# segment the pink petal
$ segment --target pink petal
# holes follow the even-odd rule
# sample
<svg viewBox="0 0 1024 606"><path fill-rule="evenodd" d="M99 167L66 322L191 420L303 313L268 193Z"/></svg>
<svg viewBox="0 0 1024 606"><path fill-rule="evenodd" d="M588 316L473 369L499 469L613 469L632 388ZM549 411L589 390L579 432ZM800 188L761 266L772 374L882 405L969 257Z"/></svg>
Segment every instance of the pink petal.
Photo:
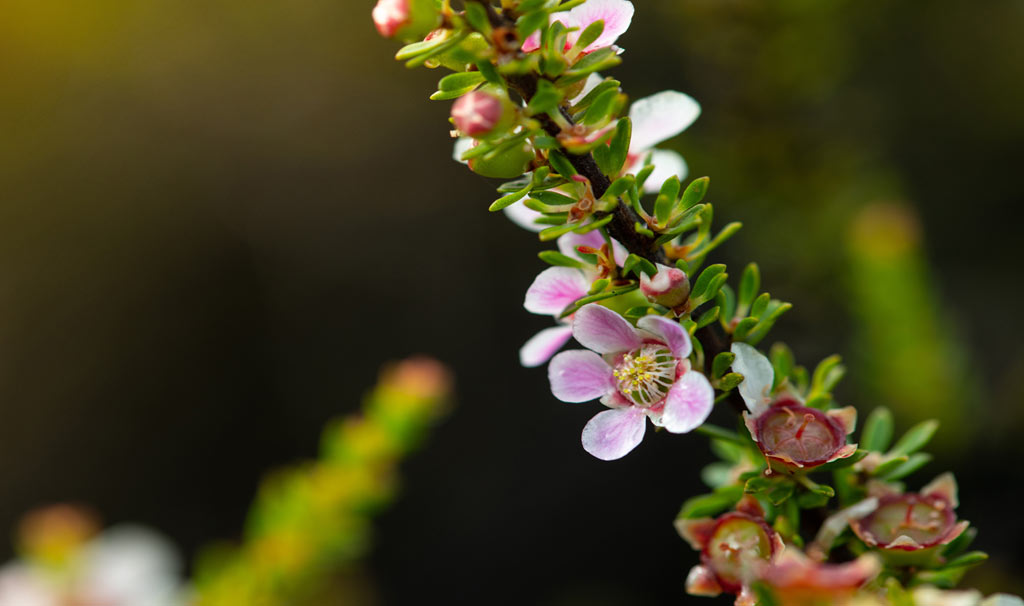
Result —
<svg viewBox="0 0 1024 606"><path fill-rule="evenodd" d="M599 353L604 354L625 352L637 348L642 344L642 340L630 323L617 313L594 302L583 307L575 313L573 320L573 335L582 345Z"/></svg>
<svg viewBox="0 0 1024 606"><path fill-rule="evenodd" d="M558 315L567 307L580 298L586 296L590 285L580 270L569 267L550 267L539 274L526 292L524 303L525 309L532 313L546 315Z"/></svg>
<svg viewBox="0 0 1024 606"><path fill-rule="evenodd" d="M566 402L585 402L599 398L614 390L615 386L612 368L599 356L592 351L578 350L571 350L557 354L549 364L548 374L553 395L560 400Z"/></svg>
<svg viewBox="0 0 1024 606"><path fill-rule="evenodd" d="M630 146L630 153L641 153L652 148L656 145L677 135L691 125L700 114L700 106L694 99L680 92L668 90L635 101L628 112L632 123L632 136Z"/></svg>
<svg viewBox="0 0 1024 606"><path fill-rule="evenodd" d="M681 359L689 356L692 351L692 345L688 334L678 322L661 316L648 315L638 320L638 327L654 335L668 346L674 357Z"/></svg>
<svg viewBox="0 0 1024 606"><path fill-rule="evenodd" d="M584 49L584 52L591 52L595 50L613 45L619 37L629 29L634 12L634 5L627 0L588 0L587 2L569 11L569 18L564 21L572 26L579 27L579 31L570 34L569 42L575 42L582 30L591 24L600 20L604 21L604 30L597 40Z"/></svg>
<svg viewBox="0 0 1024 606"><path fill-rule="evenodd" d="M685 373L671 388L666 397L664 411L662 417L662 424L671 433L686 433L700 426L707 418L713 408L714 400L714 391L707 379L701 374L695 371Z"/></svg>
<svg viewBox="0 0 1024 606"><path fill-rule="evenodd" d="M545 229L546 225L540 225L535 222L542 214L527 207L520 201L506 207L503 211L507 217L519 226L530 231L539 232Z"/></svg>
<svg viewBox="0 0 1024 606"><path fill-rule="evenodd" d="M521 47L521 50L526 53L532 52L538 50L540 46L541 33L539 29L530 35L523 43Z"/></svg>
<svg viewBox="0 0 1024 606"><path fill-rule="evenodd" d="M599 459L608 461L621 458L637 446L642 440L646 428L645 415L642 409L635 407L607 410L596 415L585 426L582 435L582 443L585 450Z"/></svg>
<svg viewBox="0 0 1024 606"><path fill-rule="evenodd" d="M519 355L522 366L530 368L539 366L545 363L568 342L572 335L571 325L563 325L542 330L526 342L519 351Z"/></svg>

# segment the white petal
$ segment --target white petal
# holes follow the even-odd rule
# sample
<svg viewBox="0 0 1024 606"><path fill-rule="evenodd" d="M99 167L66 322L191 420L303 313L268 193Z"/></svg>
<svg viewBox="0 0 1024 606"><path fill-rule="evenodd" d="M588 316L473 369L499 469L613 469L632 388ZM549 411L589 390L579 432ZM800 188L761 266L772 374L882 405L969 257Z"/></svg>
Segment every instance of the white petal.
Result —
<svg viewBox="0 0 1024 606"><path fill-rule="evenodd" d="M632 136L629 150L635 153L653 148L657 144L676 136L692 124L700 114L700 106L694 99L683 93L669 90L635 101L630 108L629 115L632 122Z"/></svg>
<svg viewBox="0 0 1024 606"><path fill-rule="evenodd" d="M577 341L586 347L602 354L609 354L626 352L639 347L642 343L641 337L629 322L617 313L595 303L591 303L584 306L573 315L573 334Z"/></svg>
<svg viewBox="0 0 1024 606"><path fill-rule="evenodd" d="M467 164L467 161L462 160L462 155L474 146L474 139L467 137L461 137L456 140L453 149L453 158L454 160L463 164Z"/></svg>
<svg viewBox="0 0 1024 606"><path fill-rule="evenodd" d="M738 342L732 344L731 351L737 356L732 365L734 371L744 376L744 381L740 384L738 389L748 408L755 417L760 415L767 407L770 402L770 393L774 379L774 371L770 361L756 349L747 344Z"/></svg>
<svg viewBox="0 0 1024 606"><path fill-rule="evenodd" d="M698 427L706 420L714 405L714 391L707 379L701 373L694 371L685 373L671 388L667 394L665 406L661 421L666 430L673 433L686 433Z"/></svg>
<svg viewBox="0 0 1024 606"><path fill-rule="evenodd" d="M644 184L644 193L658 193L665 181L674 176L678 177L682 182L688 176L688 167L683 157L679 154L670 150L652 149L652 163L655 167ZM642 166L642 161L637 166L638 171Z"/></svg>
<svg viewBox="0 0 1024 606"><path fill-rule="evenodd" d="M528 289L525 296L524 307L528 312L544 315L558 315L567 307L579 299L587 295L590 283L578 269L560 266L547 268L539 274Z"/></svg>
<svg viewBox="0 0 1024 606"><path fill-rule="evenodd" d="M521 201L513 204L503 209L503 211L508 218L521 227L533 232L540 232L548 226L535 224L535 220L543 215L542 214L527 207Z"/></svg>
<svg viewBox="0 0 1024 606"><path fill-rule="evenodd" d="M557 354L552 360L548 369L549 380L553 395L561 401L574 403L585 402L602 397L615 389L613 370L601 357L592 351L580 350L571 350Z"/></svg>
<svg viewBox="0 0 1024 606"><path fill-rule="evenodd" d="M626 455L642 441L646 428L645 414L641 408L631 407L608 410L595 415L585 426L582 435L582 443L586 451L599 459L607 461L618 459Z"/></svg>
<svg viewBox="0 0 1024 606"><path fill-rule="evenodd" d="M692 345L688 334L678 322L662 316L652 315L646 315L638 321L638 327L653 334L661 340L668 346L674 357L680 359L688 357L692 351Z"/></svg>

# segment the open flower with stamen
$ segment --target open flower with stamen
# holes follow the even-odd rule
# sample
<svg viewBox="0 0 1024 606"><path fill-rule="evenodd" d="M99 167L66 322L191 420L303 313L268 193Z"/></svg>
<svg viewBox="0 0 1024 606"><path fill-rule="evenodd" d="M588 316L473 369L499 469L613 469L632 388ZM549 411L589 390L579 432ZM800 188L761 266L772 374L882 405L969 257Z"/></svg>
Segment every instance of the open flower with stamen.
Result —
<svg viewBox="0 0 1024 606"><path fill-rule="evenodd" d="M824 411L802 405L793 394L773 394L774 370L769 360L754 348L744 343L734 343L730 350L737 356L731 368L745 377L738 389L749 410L743 413L745 423L751 435L773 469L789 472L805 471L833 461L851 456L856 452L856 445L848 444L846 436L854 431L857 411L851 407Z"/></svg>
<svg viewBox="0 0 1024 606"><path fill-rule="evenodd" d="M756 500L748 496L741 500L734 511L715 518L681 519L676 521L675 526L680 535L696 550L700 551L701 563L692 568L687 578L686 589L689 594L712 597L725 593L736 594L736 606L751 606L756 602L749 586L757 579L760 572L783 552L784 546L781 537L766 523L764 512Z"/></svg>
<svg viewBox="0 0 1024 606"><path fill-rule="evenodd" d="M634 5L627 0L589 0L584 3L567 11L552 14L549 23L560 22L569 29L576 28L568 33L565 50L571 48L579 38L580 33L593 23L603 20L604 28L601 35L593 42L583 49L583 53L589 53L599 49L613 46L617 39L629 29L634 12ZM540 49L540 32L538 31L530 35L522 44L522 51L528 53Z"/></svg>
<svg viewBox="0 0 1024 606"><path fill-rule="evenodd" d="M523 345L519 353L521 364L526 367L536 367L544 364L572 338L571 315L565 318L559 317L565 309L579 299L586 296L593 281L599 277L598 267L585 263L581 268L565 267L551 267L541 272L528 289L525 297L524 306L528 312L543 315L551 315L559 322L558 326L541 330ZM557 242L560 252L565 255L585 261L579 248L599 250L606 243L599 232L592 231L585 234L569 233L560 237ZM620 267L628 253L620 243L612 239L612 261Z"/></svg>
<svg viewBox="0 0 1024 606"><path fill-rule="evenodd" d="M891 494L880 497L876 508L865 516L851 521L851 527L856 535L867 545L884 553L887 559L897 564L924 564L936 561L940 547L959 537L970 525L965 521L957 521L955 510L958 504L956 481L949 472L939 476L917 493Z"/></svg>
<svg viewBox="0 0 1024 606"><path fill-rule="evenodd" d="M641 442L646 429L646 418L673 433L687 433L702 424L712 409L715 392L703 374L691 369L688 357L692 350L689 334L676 322L660 316L649 315L640 319L635 327L614 311L597 304L588 304L577 311L573 319L572 332L575 339L590 350L572 350L555 355L549 366L549 378L554 396L565 402L584 402L599 398L610 410L599 413L586 424L582 435L583 449L601 460L614 460L624 456Z"/></svg>

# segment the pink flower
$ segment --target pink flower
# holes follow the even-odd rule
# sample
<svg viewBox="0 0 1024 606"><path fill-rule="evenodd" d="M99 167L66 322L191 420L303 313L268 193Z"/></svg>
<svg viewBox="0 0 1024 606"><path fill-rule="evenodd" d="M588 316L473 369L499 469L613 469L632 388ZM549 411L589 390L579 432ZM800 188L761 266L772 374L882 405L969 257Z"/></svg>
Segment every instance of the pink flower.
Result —
<svg viewBox="0 0 1024 606"><path fill-rule="evenodd" d="M566 12L555 13L551 16L550 23L560 22L568 28L579 28L575 31L569 32L565 48L567 51L578 40L580 33L590 25L598 21L604 21L604 29L599 38L582 50L585 54L599 49L612 46L622 34L628 30L634 13L633 4L627 0L590 0ZM537 31L530 35L522 45L522 52L532 52L539 49L541 33Z"/></svg>
<svg viewBox="0 0 1024 606"><path fill-rule="evenodd" d="M761 571L778 557L784 548L783 540L766 522L764 512L756 500L748 496L741 500L734 511L715 518L681 519L676 521L676 529L693 548L701 552L701 564L692 568L687 578L686 589L690 595L714 597L724 592L737 595L736 604L740 606L754 604L754 596L749 586L757 580Z"/></svg>
<svg viewBox="0 0 1024 606"><path fill-rule="evenodd" d="M452 106L451 115L458 130L465 135L475 138L480 138L490 134L501 121L505 112L505 103L496 96L487 92L478 90L469 93L459 98Z"/></svg>
<svg viewBox="0 0 1024 606"><path fill-rule="evenodd" d="M969 525L966 521L957 522L954 511L958 504L956 483L951 473L945 473L936 478L918 493L885 495L879 498L877 507L866 516L851 521L851 527L856 535L868 546L883 550L891 556L899 552L906 552L904 556L910 556L910 552L920 552L912 558L930 560L935 547L947 544L962 534Z"/></svg>
<svg viewBox="0 0 1024 606"><path fill-rule="evenodd" d="M597 269L588 265L581 269L566 267L551 267L540 273L526 292L524 308L531 313L554 316L561 325L540 331L524 344L519 353L521 364L525 367L536 367L544 364L569 341L572 335L571 316L562 320L558 317L567 307L586 295L592 283L598 276ZM585 234L568 233L558 238L559 251L567 256L581 258L577 248L582 246L598 249L605 243L599 232L593 231ZM613 240L613 255L617 264L621 266L628 254L622 245Z"/></svg>
<svg viewBox="0 0 1024 606"><path fill-rule="evenodd" d="M409 0L379 0L372 11L372 17L375 25L381 35L389 38L394 36L400 28L410 22L411 18L411 14L409 4Z"/></svg>
<svg viewBox="0 0 1024 606"><path fill-rule="evenodd" d="M824 411L804 406L792 396L785 395L772 398L774 371L769 360L754 348L744 343L733 343L731 350L736 356L732 369L745 377L738 389L749 410L743 414L747 428L770 465L780 471L808 470L838 459L853 456L857 445L846 444L846 436L854 430L857 412L853 407Z"/></svg>
<svg viewBox="0 0 1024 606"><path fill-rule="evenodd" d="M582 442L585 450L599 459L610 460L621 458L641 442L646 428L645 418L673 433L687 433L702 424L712 409L714 397L713 388L703 375L691 369L687 358L692 350L689 336L677 322L663 317L650 315L640 319L636 328L616 312L596 304L588 304L575 313L572 326L573 337L590 350L572 350L555 355L549 366L549 378L554 396L565 402L584 402L599 398L610 410L599 413L588 422L583 431Z"/></svg>
<svg viewBox="0 0 1024 606"><path fill-rule="evenodd" d="M674 151L655 149L655 146L681 133L693 123L700 114L701 108L695 100L683 93L669 90L633 102L628 113L632 123L632 133L629 150L623 173L635 174L642 169L644 161L649 153L653 153L652 162L656 167L644 185L644 191L648 193L657 193L665 181L674 175L684 180L689 170L683 158Z"/></svg>

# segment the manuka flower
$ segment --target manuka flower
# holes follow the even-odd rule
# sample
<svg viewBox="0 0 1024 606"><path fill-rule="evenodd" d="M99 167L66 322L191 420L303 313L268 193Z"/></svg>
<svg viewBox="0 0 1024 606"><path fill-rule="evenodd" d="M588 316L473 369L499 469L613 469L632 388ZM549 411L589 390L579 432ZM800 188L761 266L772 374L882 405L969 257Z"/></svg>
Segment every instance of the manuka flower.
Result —
<svg viewBox="0 0 1024 606"><path fill-rule="evenodd" d="M879 574L882 568L880 560L873 554L865 554L850 562L835 564L820 563L810 559L795 549L787 549L777 560L760 571L759 578L770 590L777 603L789 606L851 606L860 589Z"/></svg>
<svg viewBox="0 0 1024 606"><path fill-rule="evenodd" d="M587 2L570 10L552 14L550 22L558 21L570 29L578 28L574 31L569 32L565 47L566 51L578 40L580 33L590 25L598 21L604 21L604 28L602 34L582 51L587 54L599 49L613 46L617 39L629 29L634 12L633 4L627 0L588 0ZM540 48L540 32L538 31L530 35L522 44L522 52L533 52Z"/></svg>
<svg viewBox="0 0 1024 606"><path fill-rule="evenodd" d="M858 538L870 547L880 550L896 563L925 563L935 560L939 546L947 544L962 534L969 525L966 521L958 521L954 511L958 504L956 483L951 473L945 473L936 478L918 493L898 494L888 494L879 497L877 507L865 516L851 521L851 527Z"/></svg>
<svg viewBox="0 0 1024 606"><path fill-rule="evenodd" d="M651 160L655 168L644 184L644 192L657 193L665 181L673 176L684 180L689 170L683 158L674 151L655 149L655 146L681 133L693 123L700 114L701 109L696 101L684 93L668 90L634 101L628 113L633 127L627 159L623 173L635 174L641 170L648 154L653 154Z"/></svg>
<svg viewBox="0 0 1024 606"><path fill-rule="evenodd" d="M583 430L582 441L585 451L605 461L621 458L641 442L646 429L645 418L673 433L689 432L703 423L713 407L714 394L711 385L703 375L691 369L687 358L692 351L689 336L678 323L663 317L650 315L640 319L636 328L616 312L596 304L588 304L577 311L573 320L572 333L576 340L593 351L573 350L556 354L549 366L549 378L554 396L565 402L584 402L598 398L611 409L600 413L590 420Z"/></svg>
<svg viewBox="0 0 1024 606"><path fill-rule="evenodd" d="M749 410L743 415L748 430L769 463L774 469L785 471L807 470L855 454L856 445L846 444L846 436L854 430L857 412L851 407L826 411L804 406L793 395L785 394L773 395L774 370L769 360L754 348L744 343L733 343L731 351L737 356L731 368L745 377L738 389Z"/></svg>
<svg viewBox="0 0 1024 606"><path fill-rule="evenodd" d="M746 497L737 504L737 510L715 518L681 519L676 521L676 529L693 548L701 553L701 564L692 568L687 578L686 589L689 594L713 597L723 593L737 594L736 606L751 606L756 602L749 586L758 579L761 571L782 553L784 545L779 535L767 524L763 510L754 498Z"/></svg>
<svg viewBox="0 0 1024 606"><path fill-rule="evenodd" d="M525 297L524 308L531 313L554 316L559 325L541 331L532 337L520 350L520 363L526 367L535 367L546 363L572 337L571 316L563 319L558 318L562 311L577 300L586 296L593 281L599 277L597 267L585 263L581 268L563 267L551 267L540 273L528 289ZM557 242L561 253L572 258L581 258L578 248L600 249L605 241L599 232L592 231L585 234L568 233L560 237ZM613 240L612 245L614 262L620 267L628 254L622 245Z"/></svg>

